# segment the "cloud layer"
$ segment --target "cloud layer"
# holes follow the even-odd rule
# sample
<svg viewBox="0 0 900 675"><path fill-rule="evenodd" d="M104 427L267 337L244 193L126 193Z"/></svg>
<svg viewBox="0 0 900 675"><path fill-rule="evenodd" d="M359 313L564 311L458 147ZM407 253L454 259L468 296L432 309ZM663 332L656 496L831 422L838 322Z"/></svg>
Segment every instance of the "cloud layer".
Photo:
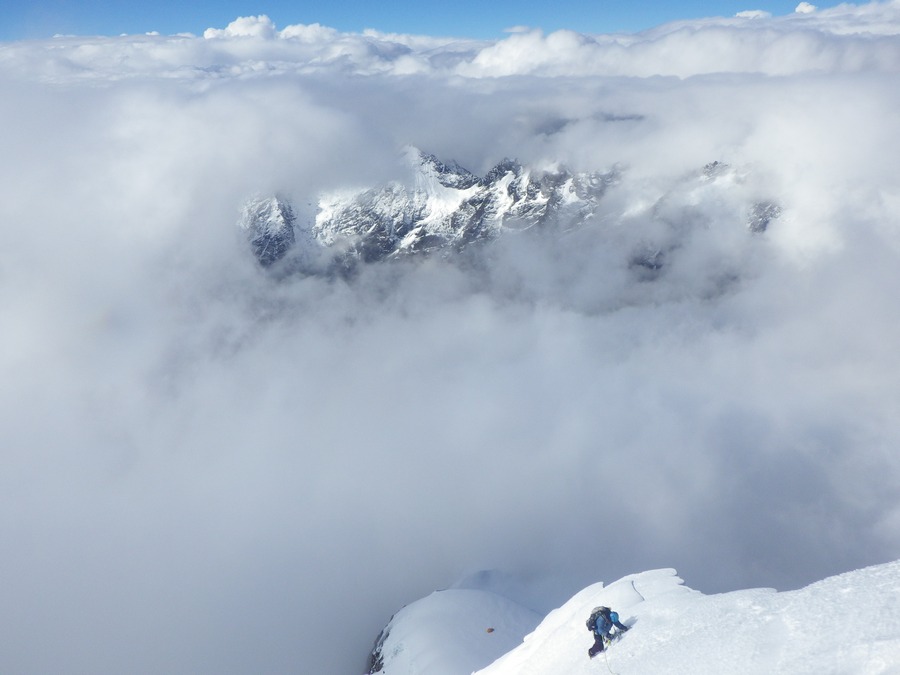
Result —
<svg viewBox="0 0 900 675"><path fill-rule="evenodd" d="M386 619L403 604L474 569L497 567L528 576L559 575L563 591L646 568L676 566L689 584L706 592L760 584L791 588L832 573L897 557L900 538L897 259L900 249L896 65L900 6L892 1L801 14L675 24L638 36L518 33L491 45L406 36L345 35L320 26L277 28L258 16L197 37L66 38L0 45L0 123L12 132L0 136L0 317L0 434L4 559L2 671L173 672L353 672ZM481 173L507 155L529 165L622 171L594 224L561 237L516 236L472 259L369 266L353 281L312 278L273 279L257 267L236 224L242 202L252 194L286 193L301 207L322 191L379 184L402 175L401 149L409 143ZM748 233L746 205L761 200L780 203L783 215L764 233ZM664 270L644 277L632 266L634 250L667 251Z"/></svg>
<svg viewBox="0 0 900 675"><path fill-rule="evenodd" d="M639 34L586 35L567 30L549 33L517 27L507 39L491 42L380 33L345 34L317 24L288 26L280 30L266 15L240 17L226 27L206 29L202 40L189 35L165 36L155 35L102 38L58 37L51 41L0 44L0 61L14 72L41 79L112 79L157 77L200 80L328 71L402 75L421 74L491 78L511 75L652 77L662 75L682 78L710 73L753 73L782 76L803 73L896 72L898 60L897 34L900 23L900 6L894 1L861 5L846 4L822 11L802 2L792 16L771 17L759 12L741 12L733 18L670 23Z"/></svg>

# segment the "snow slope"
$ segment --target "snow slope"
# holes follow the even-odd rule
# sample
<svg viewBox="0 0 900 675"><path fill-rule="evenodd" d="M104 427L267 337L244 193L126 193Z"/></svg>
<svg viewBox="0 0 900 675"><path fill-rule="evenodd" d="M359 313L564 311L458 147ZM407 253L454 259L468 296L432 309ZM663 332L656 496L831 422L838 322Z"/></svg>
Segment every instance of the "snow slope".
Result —
<svg viewBox="0 0 900 675"><path fill-rule="evenodd" d="M370 662L369 673L427 673L431 675L452 675L472 672L516 647L524 635L532 631L541 620L541 614L523 605L519 599L513 599L499 588L493 575L488 574L466 580L449 589L438 591L405 607L395 615L379 637Z"/></svg>
<svg viewBox="0 0 900 675"><path fill-rule="evenodd" d="M834 576L796 591L778 592L768 588L709 595L688 588L671 568L629 575L605 587L601 582L588 587L548 614L533 631L538 615L516 602L484 588L458 588L437 592L403 609L392 619L379 646L382 659L371 672L398 675L468 675L478 668L477 675L589 675L611 672L617 675L737 674L884 675L900 672L900 567L899 561ZM586 654L594 639L584 624L593 607L603 604L614 608L632 629L604 655L591 660Z"/></svg>
<svg viewBox="0 0 900 675"><path fill-rule="evenodd" d="M583 624L592 607L603 604L613 607L632 630L610 648L606 656L610 670L620 675L691 673L697 675L780 673L791 674L900 674L900 561L835 576L795 591L779 593L769 589L754 589L707 596L684 586L673 570L659 570L628 576L604 588L601 583L587 588L549 615L523 644L481 671L478 675L537 675L565 673L571 675L608 672L600 655L591 662L585 653L594 640Z"/></svg>

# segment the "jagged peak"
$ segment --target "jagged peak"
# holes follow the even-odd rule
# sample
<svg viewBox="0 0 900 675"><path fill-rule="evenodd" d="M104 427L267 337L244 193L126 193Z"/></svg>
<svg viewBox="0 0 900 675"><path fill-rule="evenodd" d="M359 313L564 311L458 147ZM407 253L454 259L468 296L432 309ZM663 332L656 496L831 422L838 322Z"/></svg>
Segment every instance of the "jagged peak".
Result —
<svg viewBox="0 0 900 675"><path fill-rule="evenodd" d="M454 161L445 162L434 155L409 145L403 153L411 176L366 189L319 195L316 215L304 212L295 234L293 209L288 201L281 196L253 197L244 205L241 223L262 266L270 266L283 258L301 236L303 244L290 257L296 269L299 258L308 258L316 264L328 257L348 266L414 254L456 251L496 239L508 232L519 232L533 228L570 230L598 220L607 190L621 180L622 168L616 165L603 172L574 171L560 163L546 162L525 166L516 159L504 158L480 178ZM714 199L723 190L740 190L746 201L736 216L744 218L746 226L752 233L763 233L783 212L779 202L750 193L728 164L713 161L686 177L654 203L648 217L665 224L688 223L695 200ZM676 256L678 231L664 228L630 253L626 268L639 281L652 281L662 276Z"/></svg>
<svg viewBox="0 0 900 675"><path fill-rule="evenodd" d="M474 174L454 160L442 161L435 155L421 150L413 146L407 146L405 153L407 161L415 170L434 176L440 184L445 187L459 189L468 189L479 182L479 178Z"/></svg>
<svg viewBox="0 0 900 675"><path fill-rule="evenodd" d="M284 257L295 242L294 224L295 216L290 202L285 198L277 196L257 196L250 199L242 206L239 227L245 231L259 263L265 267L269 267Z"/></svg>
<svg viewBox="0 0 900 675"><path fill-rule="evenodd" d="M505 158L489 170L481 180L481 185L488 185L496 182L503 178L507 174L512 173L516 179L523 174L524 170L523 166L516 159Z"/></svg>
<svg viewBox="0 0 900 675"><path fill-rule="evenodd" d="M257 195L246 201L241 208L241 216L238 225L245 230L263 231L269 233L276 233L292 226L295 218L289 199L279 195L269 196L261 196Z"/></svg>

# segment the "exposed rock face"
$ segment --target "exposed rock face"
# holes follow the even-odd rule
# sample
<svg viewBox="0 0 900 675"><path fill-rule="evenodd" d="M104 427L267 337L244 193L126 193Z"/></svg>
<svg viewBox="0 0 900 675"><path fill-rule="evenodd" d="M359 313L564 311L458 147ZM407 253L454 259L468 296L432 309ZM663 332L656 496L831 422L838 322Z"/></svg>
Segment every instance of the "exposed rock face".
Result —
<svg viewBox="0 0 900 675"><path fill-rule="evenodd" d="M280 197L255 198L245 205L241 221L260 265L268 268L288 256L290 270L307 273L351 271L359 264L428 253L457 251L510 233L533 230L564 232L598 221L603 198L621 179L619 171L573 173L563 168L533 170L506 158L480 177L453 162L447 163L412 148L407 151L409 178L367 189L320 194L311 202L317 209L299 223L290 204ZM632 246L628 266L640 280L655 280L666 266L670 253L679 247L687 229L744 217L747 230L762 234L782 212L781 206L770 200L751 200L746 192L745 177L726 164L716 161L677 182L653 202L620 214L606 212L604 222L627 219L660 224L662 233ZM742 215L728 214L720 207L724 202L742 210Z"/></svg>
<svg viewBox="0 0 900 675"><path fill-rule="evenodd" d="M493 239L506 230L515 231L538 227L579 225L589 220L606 191L617 179L617 173L571 173L564 169L540 172L528 170L513 160L505 159L481 178L455 163L445 163L430 155L412 149L409 153L413 179L355 192L338 192L320 195L314 221L297 227L308 230L303 243L316 245L335 260L373 262L392 257L447 249L458 250L476 242ZM267 267L282 259L295 242L295 216L289 203L278 197L252 199L244 206L241 225L249 234L254 253L261 264Z"/></svg>
<svg viewBox="0 0 900 675"><path fill-rule="evenodd" d="M748 220L748 227L751 232L759 233L765 232L772 221L780 217L782 213L782 209L778 204L769 201L757 202L752 206Z"/></svg>
<svg viewBox="0 0 900 675"><path fill-rule="evenodd" d="M278 197L266 197L249 200L243 207L239 226L247 232L254 254L262 266L268 267L284 257L295 242L294 222L295 218L291 205L286 201Z"/></svg>
<svg viewBox="0 0 900 675"><path fill-rule="evenodd" d="M455 163L445 164L433 156L416 152L411 159L414 171L411 185L393 182L381 187L350 194L325 195L321 199L313 230L316 239L327 246L336 246L367 263L393 256L450 248L457 250L475 242L496 237L504 230L519 230L565 222L583 222L590 217L603 194L616 178L616 173L572 174L564 170L549 172L530 172L514 161L506 159L480 178Z"/></svg>

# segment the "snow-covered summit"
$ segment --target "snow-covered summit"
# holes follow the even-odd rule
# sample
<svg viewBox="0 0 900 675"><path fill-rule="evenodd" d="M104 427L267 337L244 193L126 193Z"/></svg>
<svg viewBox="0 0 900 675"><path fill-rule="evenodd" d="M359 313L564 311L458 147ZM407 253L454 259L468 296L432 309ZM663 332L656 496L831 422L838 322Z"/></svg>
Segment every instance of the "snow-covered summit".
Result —
<svg viewBox="0 0 900 675"><path fill-rule="evenodd" d="M646 204L607 203L607 196L623 179L623 170L615 165L605 170L574 172L560 166L536 169L506 157L480 177L460 165L410 147L405 152L407 176L372 188L332 190L303 201L316 204L315 213L296 223L289 202L275 198L251 200L241 224L250 232L255 254L265 267L287 256L292 269L323 269L341 268L412 255L466 250L471 245L530 230L562 234L594 223L647 223L664 237L639 235L628 262L644 274L654 274L663 266L666 253L678 247L687 222L703 223L714 218L759 233L782 214L780 205L749 188L744 176L735 168L715 160L691 175L675 179L671 187ZM721 194L734 193L741 212L721 213ZM287 213L291 217L272 220L271 213ZM291 229L297 230L296 244Z"/></svg>
<svg viewBox="0 0 900 675"><path fill-rule="evenodd" d="M353 255L367 262L407 254L445 249L460 249L477 241L492 239L507 231L554 225L564 221L582 223L589 219L606 190L616 179L616 171L579 174L562 169L555 171L538 171L524 167L516 161L504 159L481 178L454 162L443 162L436 157L412 148L405 153L411 170L409 179L351 193L344 191L320 196L313 231L317 240L328 246L339 244Z"/></svg>
<svg viewBox="0 0 900 675"><path fill-rule="evenodd" d="M278 197L256 197L249 200L242 207L239 227L246 231L255 256L263 266L268 266L282 258L295 243L294 221L295 217L292 207L288 201Z"/></svg>
<svg viewBox="0 0 900 675"><path fill-rule="evenodd" d="M380 635L371 656L369 673L428 673L432 675L452 675L472 672L516 647L524 634L534 629L541 619L540 615L511 599L487 589L458 587L436 592L400 610Z"/></svg>
<svg viewBox="0 0 900 675"><path fill-rule="evenodd" d="M407 607L393 619L378 665L369 672L396 675L443 674L470 675L476 660L483 659L478 675L587 675L605 671L602 661L617 675L700 674L879 674L900 673L900 560L831 577L796 591L778 592L771 589L753 589L710 595L688 588L671 568L630 575L606 586L600 582L584 589L549 614L531 631L527 615L517 603L477 591L437 593ZM596 605L611 606L632 629L607 651L591 660L586 653L594 640L584 621ZM487 643L513 640L507 630L524 630L520 644L492 662ZM504 634L486 633L486 627L503 626Z"/></svg>

